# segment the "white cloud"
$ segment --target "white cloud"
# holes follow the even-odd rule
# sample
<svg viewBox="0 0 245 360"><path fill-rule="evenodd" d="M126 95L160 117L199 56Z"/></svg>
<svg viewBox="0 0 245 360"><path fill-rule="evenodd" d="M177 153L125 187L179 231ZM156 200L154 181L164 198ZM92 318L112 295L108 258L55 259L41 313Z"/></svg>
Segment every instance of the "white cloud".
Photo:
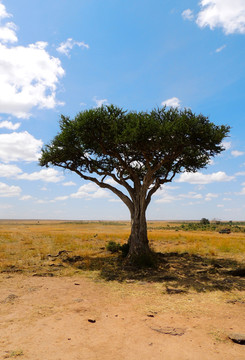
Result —
<svg viewBox="0 0 245 360"><path fill-rule="evenodd" d="M46 48L48 44L41 41L25 46L12 45L18 41L16 34L16 25L12 22L8 22L0 26L0 112L10 114L19 118L29 118L32 107L45 108L53 108L60 103L56 99L56 88L59 80L65 73L62 67L59 59L52 56L47 52ZM0 22L12 15L8 14L4 5L0 2Z"/></svg>
<svg viewBox="0 0 245 360"><path fill-rule="evenodd" d="M77 184L72 181L68 181L70 182L66 182L61 185L66 186L74 186Z"/></svg>
<svg viewBox="0 0 245 360"><path fill-rule="evenodd" d="M234 179L234 176L229 176L224 172L220 171L215 173L209 174L203 174L199 172L194 173L190 173L186 172L180 175L180 177L175 181L178 182L186 182L192 184L207 184L215 182L226 182L230 181Z"/></svg>
<svg viewBox="0 0 245 360"><path fill-rule="evenodd" d="M0 20L5 19L3 18L8 18L12 16L11 14L7 13L5 5L4 6L1 2L0 5Z"/></svg>
<svg viewBox="0 0 245 360"><path fill-rule="evenodd" d="M243 189L242 187L242 191L237 195L245 195L245 187Z"/></svg>
<svg viewBox="0 0 245 360"><path fill-rule="evenodd" d="M15 24L11 22L9 22L2 26L0 28L0 41L4 43L9 43L7 42L14 43L18 41L18 39L16 33L17 28Z"/></svg>
<svg viewBox="0 0 245 360"><path fill-rule="evenodd" d="M206 194L205 199L205 201L210 201L214 198L217 198L218 196L218 194L211 193L207 193L209 194Z"/></svg>
<svg viewBox="0 0 245 360"><path fill-rule="evenodd" d="M170 203L174 201L178 200L175 196L171 195L166 192L163 194L162 194L161 198L160 198L156 200L155 199L155 203Z"/></svg>
<svg viewBox="0 0 245 360"><path fill-rule="evenodd" d="M190 20L190 21L194 19L194 15L192 10L191 9L187 9L182 12L182 16L184 20Z"/></svg>
<svg viewBox="0 0 245 360"><path fill-rule="evenodd" d="M18 167L15 165L11 165L1 164L0 162L0 177L7 177L5 178L15 177L21 173L22 173L22 170Z"/></svg>
<svg viewBox="0 0 245 360"><path fill-rule="evenodd" d="M10 42L12 43L17 42L18 38L17 39L16 32L17 28L15 24L11 22L7 22L7 23L0 26L0 41L4 43ZM0 4L0 21L2 24L2 20L8 18L12 16L11 14L7 13L5 6L1 3Z"/></svg>
<svg viewBox="0 0 245 360"><path fill-rule="evenodd" d="M0 43L0 112L10 114L20 118L28 118L30 115L30 110L36 106L39 108L53 108L60 103L56 101L56 89L59 78L63 76L64 72L59 59L52 57L45 49L48 43L40 42L26 46L22 46L8 47Z"/></svg>
<svg viewBox="0 0 245 360"><path fill-rule="evenodd" d="M109 198L109 202L120 202L122 201L118 198L119 199L115 198L111 198L110 200Z"/></svg>
<svg viewBox="0 0 245 360"><path fill-rule="evenodd" d="M21 192L21 188L18 186L10 186L4 183L0 182L0 197L14 197L19 196Z"/></svg>
<svg viewBox="0 0 245 360"><path fill-rule="evenodd" d="M181 194L179 195L180 199L182 198L197 199L201 199L203 196L201 194L194 192L189 192L186 194Z"/></svg>
<svg viewBox="0 0 245 360"><path fill-rule="evenodd" d="M217 207L222 208L225 206L222 204L218 204Z"/></svg>
<svg viewBox="0 0 245 360"><path fill-rule="evenodd" d="M93 100L96 104L95 108L96 107L100 107L105 104L105 105L108 104L108 100L106 99L97 99L97 97L94 97Z"/></svg>
<svg viewBox="0 0 245 360"><path fill-rule="evenodd" d="M11 130L16 130L20 127L21 123L17 122L19 123L15 123L15 124L10 121L1 121L0 124L0 128L5 128Z"/></svg>
<svg viewBox="0 0 245 360"><path fill-rule="evenodd" d="M196 21L199 27L203 28L208 26L212 30L217 27L222 28L225 34L240 33L245 34L245 0L201 0L200 2L201 10L199 13Z"/></svg>
<svg viewBox="0 0 245 360"><path fill-rule="evenodd" d="M159 196L161 197L154 202L159 203L170 203L174 201L179 201L185 199L192 199L199 200L203 198L204 197L200 194L195 192L189 192L185 194L179 194L175 196L174 195L170 195L163 187L163 189L157 192L157 196Z"/></svg>
<svg viewBox="0 0 245 360"><path fill-rule="evenodd" d="M63 201L68 199L70 197L68 196L61 196L57 197L53 200L58 201Z"/></svg>
<svg viewBox="0 0 245 360"><path fill-rule="evenodd" d="M18 179L26 180L35 181L39 180L47 182L56 183L63 180L64 178L64 176L60 174L57 170L50 168L46 168L48 169L43 169L38 172L34 172L29 174L28 173L24 173L18 176Z"/></svg>
<svg viewBox="0 0 245 360"><path fill-rule="evenodd" d="M69 38L64 42L62 42L58 48L56 50L61 53L69 57L70 56L70 52L73 48L75 46L79 46L79 47L88 49L89 47L89 45L83 42L79 42L72 39L73 38Z"/></svg>
<svg viewBox="0 0 245 360"><path fill-rule="evenodd" d="M235 150L233 151L231 151L231 153L234 157L238 157L244 155L244 152Z"/></svg>
<svg viewBox="0 0 245 360"><path fill-rule="evenodd" d="M179 107L181 102L180 101L177 97L173 97L173 98L168 99L162 102L161 105L164 106L175 107Z"/></svg>
<svg viewBox="0 0 245 360"><path fill-rule="evenodd" d="M34 161L38 160L40 149L43 144L41 140L36 139L26 131L24 132L18 132L20 133L15 132L8 134L0 134L0 160L6 163L13 161L21 161L19 160L28 161Z"/></svg>
<svg viewBox="0 0 245 360"><path fill-rule="evenodd" d="M109 178L105 180L105 184L106 183L115 187L119 185L118 184L114 179L110 178Z"/></svg>
<svg viewBox="0 0 245 360"><path fill-rule="evenodd" d="M25 195L20 198L21 201L24 201L29 200L34 198L30 195Z"/></svg>
<svg viewBox="0 0 245 360"><path fill-rule="evenodd" d="M80 187L77 192L70 195L73 198L83 198L90 199L105 198L109 198L110 196L109 192L99 187L95 184L91 182L90 182Z"/></svg>
<svg viewBox="0 0 245 360"><path fill-rule="evenodd" d="M224 150L229 150L231 147L231 142L227 141L223 141L222 144L222 146L226 149Z"/></svg>
<svg viewBox="0 0 245 360"><path fill-rule="evenodd" d="M237 176L245 176L245 171L241 171L243 172L238 172L234 174Z"/></svg>
<svg viewBox="0 0 245 360"><path fill-rule="evenodd" d="M56 202L53 200L48 200L38 199L40 200L34 201L38 204L46 204Z"/></svg>
<svg viewBox="0 0 245 360"><path fill-rule="evenodd" d="M215 50L216 53L218 53L225 49L226 47L226 45L224 45L220 47Z"/></svg>
<svg viewBox="0 0 245 360"><path fill-rule="evenodd" d="M233 199L229 198L223 198L223 201L231 201Z"/></svg>
<svg viewBox="0 0 245 360"><path fill-rule="evenodd" d="M175 186L171 184L172 185L168 184L170 185L165 184L161 185L161 189L157 191L167 190L165 189L172 190L179 189L179 186Z"/></svg>
<svg viewBox="0 0 245 360"><path fill-rule="evenodd" d="M21 180L25 180L34 181L39 180L47 182L56 183L63 180L64 176L60 174L57 170L51 168L45 169L41 169L40 171L31 173L30 174L26 173L23 173L21 169L17 166L15 165L1 164L0 162L0 177L11 178L13 178ZM42 188L41 190L47 190L46 188ZM74 182L73 185L75 185Z"/></svg>

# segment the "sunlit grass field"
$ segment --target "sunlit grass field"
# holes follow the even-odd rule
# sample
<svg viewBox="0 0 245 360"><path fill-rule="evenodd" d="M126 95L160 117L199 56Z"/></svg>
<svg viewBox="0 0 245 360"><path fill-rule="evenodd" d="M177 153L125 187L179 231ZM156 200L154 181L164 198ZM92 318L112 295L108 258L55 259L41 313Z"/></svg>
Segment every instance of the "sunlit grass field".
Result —
<svg viewBox="0 0 245 360"><path fill-rule="evenodd" d="M64 250L74 257L77 256L83 257L89 271L91 258L104 258L116 256L105 249L109 241L114 241L122 245L127 241L130 231L130 222L75 222L53 221L7 221L2 220L0 223L0 272L21 272L29 274L33 274L36 272L53 270L58 275L71 275L75 270L68 264L54 264L54 259L59 252ZM188 231L176 230L172 223L156 221L150 221L148 224L148 235L150 244L154 251L164 253L168 253L172 252L193 254L217 258L228 258L243 262L245 253L245 233L239 232L232 232L229 234L222 234L212 231Z"/></svg>

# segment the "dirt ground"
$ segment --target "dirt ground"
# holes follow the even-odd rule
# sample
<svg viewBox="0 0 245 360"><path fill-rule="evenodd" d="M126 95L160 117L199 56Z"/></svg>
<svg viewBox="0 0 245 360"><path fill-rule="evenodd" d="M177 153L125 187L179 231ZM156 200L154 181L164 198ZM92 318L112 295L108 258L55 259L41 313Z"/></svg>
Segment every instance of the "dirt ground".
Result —
<svg viewBox="0 0 245 360"><path fill-rule="evenodd" d="M108 282L95 277L76 276L70 277L45 277L11 274L0 274L0 359L47 360L92 360L125 359L156 360L160 359L175 360L245 360L245 346L233 343L227 336L231 333L245 333L245 292L236 290L228 292L216 291L200 293L191 292L180 294L168 293L165 286L161 283L128 280L122 283L114 281Z"/></svg>

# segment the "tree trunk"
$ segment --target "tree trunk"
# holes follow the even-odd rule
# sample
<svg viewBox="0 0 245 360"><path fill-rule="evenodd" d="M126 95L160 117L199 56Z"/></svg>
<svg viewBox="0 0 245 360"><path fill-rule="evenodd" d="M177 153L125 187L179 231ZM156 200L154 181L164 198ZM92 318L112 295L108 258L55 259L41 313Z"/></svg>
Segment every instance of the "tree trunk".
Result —
<svg viewBox="0 0 245 360"><path fill-rule="evenodd" d="M140 201L140 199L136 199L138 200L134 202L134 209L131 215L131 233L128 242L129 246L128 261L131 263L138 265L150 265L150 262L152 262L152 255L151 251L149 247L149 243L147 235L147 225L145 211L146 213L145 201Z"/></svg>

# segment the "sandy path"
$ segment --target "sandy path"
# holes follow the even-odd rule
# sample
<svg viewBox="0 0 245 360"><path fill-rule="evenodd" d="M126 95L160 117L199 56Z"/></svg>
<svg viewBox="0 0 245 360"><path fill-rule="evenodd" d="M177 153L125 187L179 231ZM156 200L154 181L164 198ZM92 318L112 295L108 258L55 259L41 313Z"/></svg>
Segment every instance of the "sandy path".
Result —
<svg viewBox="0 0 245 360"><path fill-rule="evenodd" d="M227 299L244 299L245 293L239 293L225 294L220 292L205 294L195 294L173 295L163 294L163 284L135 283L119 284L92 280L82 277L58 278L27 277L19 275L1 275L0 276L0 359L15 358L26 360L106 360L110 359L147 360L165 359L170 360L218 360L245 360L245 346L234 344L226 337L229 332L245 332L245 305L242 301L233 303L227 303ZM177 330L180 335L163 334L152 329L162 330ZM92 324L89 319L97 321Z"/></svg>

